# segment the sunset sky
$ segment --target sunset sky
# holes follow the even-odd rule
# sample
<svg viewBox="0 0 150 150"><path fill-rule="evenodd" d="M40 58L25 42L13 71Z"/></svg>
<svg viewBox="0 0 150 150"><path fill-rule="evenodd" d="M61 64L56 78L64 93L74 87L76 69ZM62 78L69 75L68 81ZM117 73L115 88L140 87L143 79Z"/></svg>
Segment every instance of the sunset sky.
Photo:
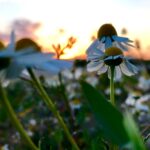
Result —
<svg viewBox="0 0 150 150"><path fill-rule="evenodd" d="M138 39L141 43L142 51L143 55L145 55L150 58L150 0L0 0L0 40L4 41L8 39L8 36L13 27L16 32L17 38L25 37L27 36L37 41L39 45L43 46L43 50L51 49L51 45L59 43L64 44L70 36L77 38L77 42L72 50L67 53L65 57L71 57L84 54L86 48L90 45L91 41L91 36L96 34L96 32L102 24L107 23L112 23L116 28L118 35L121 35L121 29L126 28L128 32L127 36L133 40Z"/></svg>

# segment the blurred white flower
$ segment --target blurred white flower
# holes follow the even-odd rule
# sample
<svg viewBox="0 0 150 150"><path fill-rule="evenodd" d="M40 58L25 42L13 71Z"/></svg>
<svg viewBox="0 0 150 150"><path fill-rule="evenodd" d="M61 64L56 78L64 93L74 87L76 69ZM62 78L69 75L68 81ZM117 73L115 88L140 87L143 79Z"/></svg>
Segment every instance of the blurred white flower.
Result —
<svg viewBox="0 0 150 150"><path fill-rule="evenodd" d="M145 96L140 96L136 94L129 94L125 101L125 103L126 105L134 107L134 108L136 111L140 111L149 112L150 97L150 94L144 95Z"/></svg>
<svg viewBox="0 0 150 150"><path fill-rule="evenodd" d="M150 90L150 79L146 79L142 76L139 78L138 87L144 91Z"/></svg>
<svg viewBox="0 0 150 150"><path fill-rule="evenodd" d="M6 62L5 74L6 78L11 79L18 77L22 72L24 69L29 68L33 68L37 70L45 71L52 74L56 74L64 69L73 67L72 66L73 62L64 60L57 60L53 58L53 54L49 53L44 53L35 51L32 47L28 48L22 49L19 51L15 51L15 36L13 31L11 34L10 43L6 49L0 52L0 60L2 57L2 63L5 63ZM3 59L8 59L4 62Z"/></svg>
<svg viewBox="0 0 150 150"><path fill-rule="evenodd" d="M149 111L150 98L150 94L148 94L141 96L136 102L135 107L136 109L147 112Z"/></svg>
<svg viewBox="0 0 150 150"><path fill-rule="evenodd" d="M130 44L132 41L125 37L121 37L117 35L117 31L116 30L113 26L114 25L109 24L105 24L101 26L98 32L97 38L90 46L87 51L88 51L89 54L91 51L95 51L95 49L97 50L101 50L103 51L108 48L114 46L126 51L127 49L128 51L128 46L133 46Z"/></svg>
<svg viewBox="0 0 150 150"><path fill-rule="evenodd" d="M116 95L120 95L122 92L120 88L115 88L115 93ZM108 96L110 93L110 88L107 88L105 91L105 92Z"/></svg>
<svg viewBox="0 0 150 150"><path fill-rule="evenodd" d="M28 130L26 131L28 135L28 136L32 137L34 133L32 131Z"/></svg>
<svg viewBox="0 0 150 150"><path fill-rule="evenodd" d="M35 119L30 119L29 122L30 125L35 126L37 123Z"/></svg>
<svg viewBox="0 0 150 150"><path fill-rule="evenodd" d="M72 80L74 78L74 74L69 70L63 70L62 72L62 76L67 79L70 80Z"/></svg>
<svg viewBox="0 0 150 150"><path fill-rule="evenodd" d="M97 77L93 76L88 76L86 79L87 82L94 86L96 86L97 85L99 81Z"/></svg>
<svg viewBox="0 0 150 150"><path fill-rule="evenodd" d="M38 70L42 70L47 72L51 74L57 74L62 71L66 69L71 69L72 65L73 67L73 62L68 60L62 60L54 59L54 58L49 56L49 54L47 54L45 55L49 57L49 58L47 61L46 59L44 63L40 63L33 67Z"/></svg>
<svg viewBox="0 0 150 150"><path fill-rule="evenodd" d="M0 148L2 149L0 150L9 150L9 146L10 145L6 144Z"/></svg>
<svg viewBox="0 0 150 150"><path fill-rule="evenodd" d="M137 68L132 64L128 61L126 57L124 57L123 53L119 48L115 47L110 47L105 50L105 52L100 51L96 49L95 50L95 51L89 53L87 50L87 59L89 62L87 66L87 70L90 72L97 72L99 75L108 71L108 76L110 79L110 67L112 67L112 65L115 69L115 78L117 78L117 79L121 77L121 72L126 75L129 76L131 76L137 73Z"/></svg>
<svg viewBox="0 0 150 150"><path fill-rule="evenodd" d="M72 110L76 109L80 109L82 105L79 99L75 99L70 101L70 106Z"/></svg>
<svg viewBox="0 0 150 150"><path fill-rule="evenodd" d="M135 106L136 100L136 95L134 94L129 94L125 101L125 104L129 106Z"/></svg>
<svg viewBox="0 0 150 150"><path fill-rule="evenodd" d="M74 75L75 79L78 79L82 76L83 72L83 68L79 68L79 67L75 69Z"/></svg>

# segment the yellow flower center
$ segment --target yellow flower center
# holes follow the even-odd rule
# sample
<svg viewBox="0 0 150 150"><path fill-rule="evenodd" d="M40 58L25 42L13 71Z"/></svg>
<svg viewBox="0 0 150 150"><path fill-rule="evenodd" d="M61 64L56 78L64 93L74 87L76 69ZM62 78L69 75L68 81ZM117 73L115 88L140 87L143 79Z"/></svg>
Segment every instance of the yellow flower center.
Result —
<svg viewBox="0 0 150 150"><path fill-rule="evenodd" d="M109 47L111 48L108 48L105 50L105 54L104 63L109 66L115 66L113 67L120 65L121 64L123 60L122 56L119 55L123 55L123 52L121 51L122 50L116 47ZM113 57L110 57L111 56ZM116 56L118 57L115 57Z"/></svg>
<svg viewBox="0 0 150 150"><path fill-rule="evenodd" d="M112 56L121 55L123 54L122 50L116 47L110 47L105 50L105 54L108 56Z"/></svg>
<svg viewBox="0 0 150 150"><path fill-rule="evenodd" d="M117 35L117 32L113 26L114 25L109 24L106 24L102 25L98 31L98 36L97 34L99 40L100 38L100 41L103 37L108 36L110 37L114 35Z"/></svg>
<svg viewBox="0 0 150 150"><path fill-rule="evenodd" d="M34 50L41 51L41 49L36 42L35 42L29 38L24 38L22 39L18 41L17 40L16 47L16 51L18 51L22 49L32 47L36 49Z"/></svg>

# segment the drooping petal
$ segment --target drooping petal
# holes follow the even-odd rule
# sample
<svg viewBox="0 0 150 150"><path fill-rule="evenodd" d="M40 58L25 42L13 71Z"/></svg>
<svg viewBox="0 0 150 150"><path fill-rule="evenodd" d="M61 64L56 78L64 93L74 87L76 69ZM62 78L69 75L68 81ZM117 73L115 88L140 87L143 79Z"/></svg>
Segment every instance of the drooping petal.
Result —
<svg viewBox="0 0 150 150"><path fill-rule="evenodd" d="M115 74L115 79L117 79L117 80L121 78L122 75L121 70L119 66L116 66L115 69L114 76Z"/></svg>
<svg viewBox="0 0 150 150"><path fill-rule="evenodd" d="M19 77L19 76L23 70L24 68L25 67L19 64L17 64L19 63L14 60L12 60L11 64L9 66L5 71L5 79L14 79L18 77Z"/></svg>
<svg viewBox="0 0 150 150"><path fill-rule="evenodd" d="M124 44L127 44L125 45L132 47L136 47L128 42L124 42Z"/></svg>
<svg viewBox="0 0 150 150"><path fill-rule="evenodd" d="M103 61L93 62L93 61L87 64L87 71L91 72L96 71L97 71L104 65Z"/></svg>
<svg viewBox="0 0 150 150"><path fill-rule="evenodd" d="M106 39L106 37L104 35L101 40L102 43L104 43Z"/></svg>
<svg viewBox="0 0 150 150"><path fill-rule="evenodd" d="M133 72L135 74L139 73L138 72L138 68L127 60L124 61L129 70Z"/></svg>
<svg viewBox="0 0 150 150"><path fill-rule="evenodd" d="M16 62L20 65L24 66L25 67L33 67L42 63L50 61L52 59L50 54L43 53L37 52L39 53L33 53L26 55L21 55L18 57L16 57L14 58Z"/></svg>
<svg viewBox="0 0 150 150"><path fill-rule="evenodd" d="M105 43L105 47L106 49L112 46L112 41L110 37L106 37Z"/></svg>
<svg viewBox="0 0 150 150"><path fill-rule="evenodd" d="M132 42L132 41L125 37L122 37L114 35L112 37L114 41L121 42Z"/></svg>
<svg viewBox="0 0 150 150"><path fill-rule="evenodd" d="M118 66L116 66L114 70L114 78L115 80L119 80L120 79L122 74L121 73L120 67ZM109 66L108 71L108 77L110 80L111 76L111 70Z"/></svg>
<svg viewBox="0 0 150 150"><path fill-rule="evenodd" d="M114 60L119 58L123 59L124 57L124 56L120 54L120 55L113 56L113 58Z"/></svg>
<svg viewBox="0 0 150 150"><path fill-rule="evenodd" d="M113 46L115 46L125 51L129 50L128 49L127 45L124 44L120 42L115 42L117 41L113 42Z"/></svg>
<svg viewBox="0 0 150 150"><path fill-rule="evenodd" d="M62 60L52 59L50 61L46 62L47 67L49 65L55 66L54 67L59 69L59 71L61 71L65 69L71 69L73 65L73 61L66 60ZM44 62L44 64L45 64L45 63ZM47 71L48 71L48 70L47 69Z"/></svg>
<svg viewBox="0 0 150 150"><path fill-rule="evenodd" d="M87 55L87 60L89 61L93 61L91 60L95 61L99 60L104 54L103 52L99 50L96 50L91 53Z"/></svg>
<svg viewBox="0 0 150 150"><path fill-rule="evenodd" d="M86 51L86 52L88 55L94 51L96 50L100 50L96 47L98 47L100 41L98 39L96 40L90 45Z"/></svg>
<svg viewBox="0 0 150 150"><path fill-rule="evenodd" d="M104 57L104 61L106 61L113 60L113 56L109 56L105 58Z"/></svg>
<svg viewBox="0 0 150 150"><path fill-rule="evenodd" d="M49 62L45 62L47 63L43 63L39 65L34 67L36 70L42 71L55 75L53 74L58 74L59 72L63 70L59 65L59 67L55 64L53 62L53 64Z"/></svg>
<svg viewBox="0 0 150 150"><path fill-rule="evenodd" d="M5 57L11 57L15 54L14 53L13 51L9 51L5 49L1 51L0 52L0 57L4 58Z"/></svg>
<svg viewBox="0 0 150 150"><path fill-rule="evenodd" d="M120 68L123 73L128 76L131 76L135 74L131 69L129 69L124 60L120 65Z"/></svg>
<svg viewBox="0 0 150 150"><path fill-rule="evenodd" d="M97 73L99 75L106 72L108 70L108 66L104 64L104 65L100 67Z"/></svg>
<svg viewBox="0 0 150 150"><path fill-rule="evenodd" d="M101 51L104 52L105 50L105 44L106 43L102 42L102 39L99 43L97 48Z"/></svg>

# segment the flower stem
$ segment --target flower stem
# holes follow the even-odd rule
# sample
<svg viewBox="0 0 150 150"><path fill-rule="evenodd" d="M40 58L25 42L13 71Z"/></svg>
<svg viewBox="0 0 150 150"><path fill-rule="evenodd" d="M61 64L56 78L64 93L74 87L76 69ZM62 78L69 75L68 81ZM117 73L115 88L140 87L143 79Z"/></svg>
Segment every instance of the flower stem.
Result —
<svg viewBox="0 0 150 150"><path fill-rule="evenodd" d="M113 66L110 67L111 72L110 81L110 98L111 104L115 107L116 106L115 102L115 98L114 87L114 73L115 67ZM110 144L110 150L118 150L118 146L113 144Z"/></svg>
<svg viewBox="0 0 150 150"><path fill-rule="evenodd" d="M65 123L59 113L53 102L48 95L41 84L40 80L34 75L34 73L31 68L28 68L28 71L35 84L37 89L39 93L43 98L44 101L48 107L53 113L57 119L59 123L64 130L64 131L66 134L68 138L68 139L74 148L76 150L80 150L78 146L70 133Z"/></svg>
<svg viewBox="0 0 150 150"><path fill-rule="evenodd" d="M37 146L36 148L36 145L35 145L27 134L20 122L17 117L7 97L6 93L1 84L0 85L0 93L2 100L4 106L7 112L12 123L16 128L24 140L28 143L29 147L33 150L39 150Z"/></svg>
<svg viewBox="0 0 150 150"><path fill-rule="evenodd" d="M115 102L114 91L114 68L115 70L114 66L111 66L110 68L111 72L110 83L110 100L113 106L115 106Z"/></svg>

